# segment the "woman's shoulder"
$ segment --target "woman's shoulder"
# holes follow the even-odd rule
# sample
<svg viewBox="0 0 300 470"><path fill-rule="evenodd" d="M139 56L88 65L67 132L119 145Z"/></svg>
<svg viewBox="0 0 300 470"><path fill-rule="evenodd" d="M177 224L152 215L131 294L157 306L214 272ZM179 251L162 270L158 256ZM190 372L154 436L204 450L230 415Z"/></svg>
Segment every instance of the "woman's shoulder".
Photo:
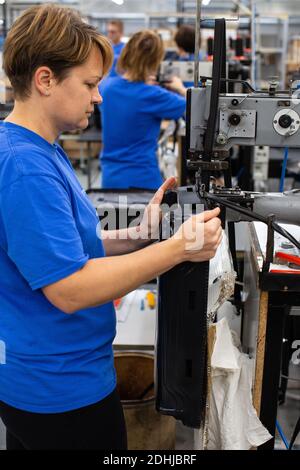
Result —
<svg viewBox="0 0 300 470"><path fill-rule="evenodd" d="M158 84L154 85L150 85L144 84L146 88L145 89L143 95L146 100L152 102L153 102L154 99L156 102L169 103L180 101L183 99L180 95L163 87Z"/></svg>
<svg viewBox="0 0 300 470"><path fill-rule="evenodd" d="M163 97L169 95L170 93L170 91L158 84L148 84L144 83L145 92L147 93L147 96L151 97L155 96L159 97Z"/></svg>
<svg viewBox="0 0 300 470"><path fill-rule="evenodd" d="M125 80L121 76L117 75L115 76L108 76L103 79L102 80L99 86L100 92L103 92L104 90L112 88L124 84Z"/></svg>
<svg viewBox="0 0 300 470"><path fill-rule="evenodd" d="M55 147L37 135L25 129L25 131L18 129L17 126L6 126L6 130L1 127L0 138L2 151L0 161L0 179L6 179L5 174L11 176L9 179L21 176L36 174L48 174L54 171L55 164L54 163Z"/></svg>

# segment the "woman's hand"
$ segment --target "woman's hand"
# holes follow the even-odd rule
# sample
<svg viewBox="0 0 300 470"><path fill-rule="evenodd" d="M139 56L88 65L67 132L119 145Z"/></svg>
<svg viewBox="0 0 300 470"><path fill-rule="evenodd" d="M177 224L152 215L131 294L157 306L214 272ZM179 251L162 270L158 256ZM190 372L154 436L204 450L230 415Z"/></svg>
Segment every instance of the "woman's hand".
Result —
<svg viewBox="0 0 300 470"><path fill-rule="evenodd" d="M139 234L139 238L147 240L157 240L159 235L159 227L161 220L162 214L161 210L160 205L162 201L165 191L169 189L174 189L177 185L177 181L175 177L169 177L160 187L156 192L151 200L145 209L142 220L140 224L137 228Z"/></svg>
<svg viewBox="0 0 300 470"><path fill-rule="evenodd" d="M175 92L185 97L187 92L187 90L184 86L182 80L178 77L177 76L173 76L170 80L165 83L165 87L170 90Z"/></svg>
<svg viewBox="0 0 300 470"><path fill-rule="evenodd" d="M196 215L191 216L187 221L183 223L175 234L170 240L174 243L175 250L179 255L180 262L188 261L197 262L206 261L214 257L218 247L222 239L222 231L221 222L218 216L221 213L219 207L212 210L208 210Z"/></svg>

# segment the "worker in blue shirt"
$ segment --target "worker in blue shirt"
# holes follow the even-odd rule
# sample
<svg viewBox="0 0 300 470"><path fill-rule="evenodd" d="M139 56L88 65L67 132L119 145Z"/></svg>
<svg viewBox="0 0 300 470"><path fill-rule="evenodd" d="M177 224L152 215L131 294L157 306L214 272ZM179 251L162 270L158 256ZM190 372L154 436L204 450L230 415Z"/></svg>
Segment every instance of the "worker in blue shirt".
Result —
<svg viewBox="0 0 300 470"><path fill-rule="evenodd" d="M195 55L194 53L195 49L195 27L187 24L182 24L178 29L174 37L175 42L177 47L177 59L173 60L186 61L194 61ZM202 54L199 50L199 60L202 60ZM201 38L199 41L199 48L201 45Z"/></svg>
<svg viewBox="0 0 300 470"><path fill-rule="evenodd" d="M100 104L102 99L98 91L99 80L108 72L112 62L112 49L109 41L71 9L52 4L44 4L26 9L15 21L6 38L3 54L3 67L14 89L15 103L12 111L0 126L0 338L1 344L0 379L0 417L6 426L8 450L67 449L126 449L126 430L121 403L117 392L112 343L115 335L116 321L112 300L122 296L158 275L185 261L201 261L212 258L222 238L217 209L191 217L168 239L155 244L160 216L160 204L165 190L174 186L174 178L169 178L154 196L138 226L126 229L101 232L96 211L79 182L64 151L56 143L57 136L65 130L86 128L95 104Z"/></svg>
<svg viewBox="0 0 300 470"><path fill-rule="evenodd" d="M162 183L157 156L157 144L160 132L160 126L163 119L177 119L184 114L186 105L186 90L179 78L175 77L167 84L169 90L158 86L155 79L159 65L163 57L164 51L161 39L154 31L144 30L134 34L124 48L120 56L117 67L121 76L105 80L100 86L100 91L103 97L103 103L100 108L102 121L102 131L103 147L100 157L102 173L102 188L122 189L131 187L152 190L157 189Z"/></svg>
<svg viewBox="0 0 300 470"><path fill-rule="evenodd" d="M124 26L122 21L117 19L107 22L107 36L111 43L113 48L114 56L113 63L108 76L111 77L117 76L116 66L118 59L125 44L122 40L122 38L124 31Z"/></svg>
<svg viewBox="0 0 300 470"><path fill-rule="evenodd" d="M177 46L177 52L178 56L177 60L183 62L194 61L195 57L194 50L195 52L195 27L187 24L182 24L178 29L174 37L174 40ZM193 87L195 82L191 81L184 81L183 83L186 88ZM201 51L199 51L199 61L203 60L203 57ZM201 45L201 38L199 41L199 48Z"/></svg>

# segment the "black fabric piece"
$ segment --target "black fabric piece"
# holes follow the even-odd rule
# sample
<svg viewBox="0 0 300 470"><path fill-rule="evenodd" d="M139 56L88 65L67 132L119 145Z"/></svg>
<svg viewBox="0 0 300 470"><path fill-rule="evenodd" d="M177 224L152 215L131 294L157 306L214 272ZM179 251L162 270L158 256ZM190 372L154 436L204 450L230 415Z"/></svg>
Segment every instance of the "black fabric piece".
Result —
<svg viewBox="0 0 300 470"><path fill-rule="evenodd" d="M209 262L195 263L186 262L177 266L160 276L158 288L158 304L156 358L156 404L157 410L164 414L171 415L182 421L184 425L196 428L200 426L205 416L207 369L206 354L207 344L207 306ZM199 204L204 203L197 195L193 188L180 188L176 191L168 191L163 202L171 206L177 201L182 208L186 204ZM170 216L172 221L172 212Z"/></svg>

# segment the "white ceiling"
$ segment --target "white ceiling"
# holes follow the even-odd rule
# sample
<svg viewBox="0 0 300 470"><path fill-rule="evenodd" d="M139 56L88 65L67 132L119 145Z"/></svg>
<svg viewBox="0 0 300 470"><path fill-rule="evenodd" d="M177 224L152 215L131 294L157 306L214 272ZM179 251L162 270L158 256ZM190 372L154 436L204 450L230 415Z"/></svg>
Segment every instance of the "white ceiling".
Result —
<svg viewBox="0 0 300 470"><path fill-rule="evenodd" d="M111 14L133 13L170 12L176 12L176 0L124 0L123 5L117 5L111 0L79 0L80 8L85 12L90 13L95 12ZM300 14L300 0L256 0L255 2L258 12L269 14L284 13L293 14ZM234 2L230 0L211 0L211 1L208 7L202 7L203 11L215 10L220 11L226 11L230 12L234 7ZM186 1L184 2L190 11L195 11L196 0L192 1ZM251 0L241 0L245 5L249 5Z"/></svg>
<svg viewBox="0 0 300 470"><path fill-rule="evenodd" d="M80 10L86 14L96 13L100 14L113 15L131 13L176 12L177 0L124 0L123 5L117 5L111 0L56 0L59 3L68 3L79 6ZM267 15L284 14L288 14L293 16L300 15L300 0L239 0L245 5L249 5L251 1L256 4L257 10L259 13ZM217 11L230 13L234 7L234 0L211 0L209 7L201 7L205 15L211 11ZM6 4L33 4L36 0L19 0L15 1L11 0L6 0ZM196 7L196 0L186 0L184 3L190 12L194 12ZM42 0L35 3L42 3ZM55 0L45 0L50 2Z"/></svg>

